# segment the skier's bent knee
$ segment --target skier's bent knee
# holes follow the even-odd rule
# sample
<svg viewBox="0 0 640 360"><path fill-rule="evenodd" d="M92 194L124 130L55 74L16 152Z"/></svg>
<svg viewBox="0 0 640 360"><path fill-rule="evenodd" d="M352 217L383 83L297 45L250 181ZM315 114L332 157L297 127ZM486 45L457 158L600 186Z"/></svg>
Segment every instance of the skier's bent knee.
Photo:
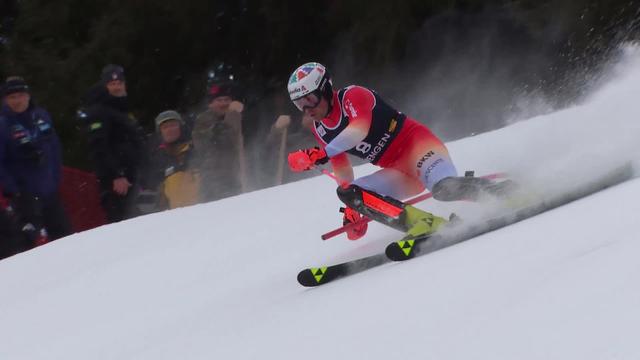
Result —
<svg viewBox="0 0 640 360"><path fill-rule="evenodd" d="M431 190L434 199L441 201L453 201L457 200L460 196L460 185L458 179L455 177L449 177L442 179L435 184Z"/></svg>

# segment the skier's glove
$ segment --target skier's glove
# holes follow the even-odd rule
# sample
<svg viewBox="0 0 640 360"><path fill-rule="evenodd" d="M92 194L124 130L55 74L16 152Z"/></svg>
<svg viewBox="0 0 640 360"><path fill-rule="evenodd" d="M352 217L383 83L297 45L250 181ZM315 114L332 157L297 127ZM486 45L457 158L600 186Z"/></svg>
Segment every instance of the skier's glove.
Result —
<svg viewBox="0 0 640 360"><path fill-rule="evenodd" d="M365 235L368 227L368 222L363 222L355 226L351 226L350 228L346 230L347 236L349 240L357 240ZM343 220L343 225L347 225L352 223L356 223L362 219L362 215L356 211L348 207L344 208L340 208L340 212L344 213Z"/></svg>
<svg viewBox="0 0 640 360"><path fill-rule="evenodd" d="M290 169L295 172L300 172L312 169L315 165L325 164L329 159L324 149L321 149L317 147L312 148L300 150L293 152L288 155L288 161Z"/></svg>

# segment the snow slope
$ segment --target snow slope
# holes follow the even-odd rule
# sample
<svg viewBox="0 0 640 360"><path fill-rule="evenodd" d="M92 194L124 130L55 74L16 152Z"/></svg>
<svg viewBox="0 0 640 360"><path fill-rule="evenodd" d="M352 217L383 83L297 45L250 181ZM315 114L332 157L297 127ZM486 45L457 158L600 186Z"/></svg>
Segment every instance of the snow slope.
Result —
<svg viewBox="0 0 640 360"><path fill-rule="evenodd" d="M640 351L636 336L640 329L640 266L637 221L640 210L640 180L635 179L509 227L402 264L388 264L319 288L304 289L294 280L299 269L375 253L400 234L373 223L366 238L352 243L340 237L323 242L318 235L340 224L334 184L324 176L202 205L155 214L77 234L0 262L0 359L477 359L639 359ZM622 164L640 158L640 124L636 107L640 86L640 48L628 47L605 85L581 105L448 144L460 170L475 169L479 174L506 170L539 194L562 192L602 175ZM420 206L445 215L452 211L470 216L485 211L481 205L469 203L437 203L430 199ZM360 175L374 170L366 166L356 169Z"/></svg>

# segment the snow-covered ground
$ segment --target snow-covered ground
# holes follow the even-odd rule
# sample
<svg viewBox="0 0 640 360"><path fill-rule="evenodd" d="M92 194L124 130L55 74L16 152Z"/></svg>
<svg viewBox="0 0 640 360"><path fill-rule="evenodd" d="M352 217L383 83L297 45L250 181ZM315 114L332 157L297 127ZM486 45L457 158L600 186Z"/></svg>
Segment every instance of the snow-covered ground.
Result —
<svg viewBox="0 0 640 360"><path fill-rule="evenodd" d="M322 242L318 236L341 223L334 185L328 177L321 176L216 202L155 214L77 234L0 262L0 359L481 359L640 359L640 282L640 249L637 226L640 215L640 179L635 179L522 222L403 264L388 264L318 288L307 289L297 285L296 274L300 269L374 253L401 234L373 223L366 238L352 243L341 237ZM637 109L640 90L640 48L629 47L607 83L581 105L525 121L499 130L447 144L460 170L473 169L479 174L506 170L539 194L570 190L640 156L640 123ZM448 212L471 213L482 210L481 204L463 203L439 204L430 199L420 206L447 216ZM361 175L373 170L366 165L357 169Z"/></svg>

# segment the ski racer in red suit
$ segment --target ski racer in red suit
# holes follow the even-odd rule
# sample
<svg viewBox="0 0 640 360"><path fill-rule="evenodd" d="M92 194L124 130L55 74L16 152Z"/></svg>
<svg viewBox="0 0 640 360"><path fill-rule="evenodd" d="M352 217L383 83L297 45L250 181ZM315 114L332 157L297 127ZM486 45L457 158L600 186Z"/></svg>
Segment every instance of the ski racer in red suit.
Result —
<svg viewBox="0 0 640 360"><path fill-rule="evenodd" d="M326 68L318 63L306 63L295 70L289 79L288 88L290 96L296 107L314 120L314 134L320 146L291 153L287 156L291 171L305 171L330 161L336 175L342 182L349 183L347 187L338 187L338 197L348 206L344 211L344 223L355 222L363 215L407 233L406 239L431 234L448 221L442 218L399 201L429 189L436 200L449 201L467 199L477 199L483 192L490 193L494 183L486 179L471 177L460 177L443 142L425 126L390 106L374 91L365 87L353 85L337 91L333 90L331 78ZM347 153L362 158L382 168L373 174L355 179ZM348 238L355 241L366 233L366 223L347 232Z"/></svg>

